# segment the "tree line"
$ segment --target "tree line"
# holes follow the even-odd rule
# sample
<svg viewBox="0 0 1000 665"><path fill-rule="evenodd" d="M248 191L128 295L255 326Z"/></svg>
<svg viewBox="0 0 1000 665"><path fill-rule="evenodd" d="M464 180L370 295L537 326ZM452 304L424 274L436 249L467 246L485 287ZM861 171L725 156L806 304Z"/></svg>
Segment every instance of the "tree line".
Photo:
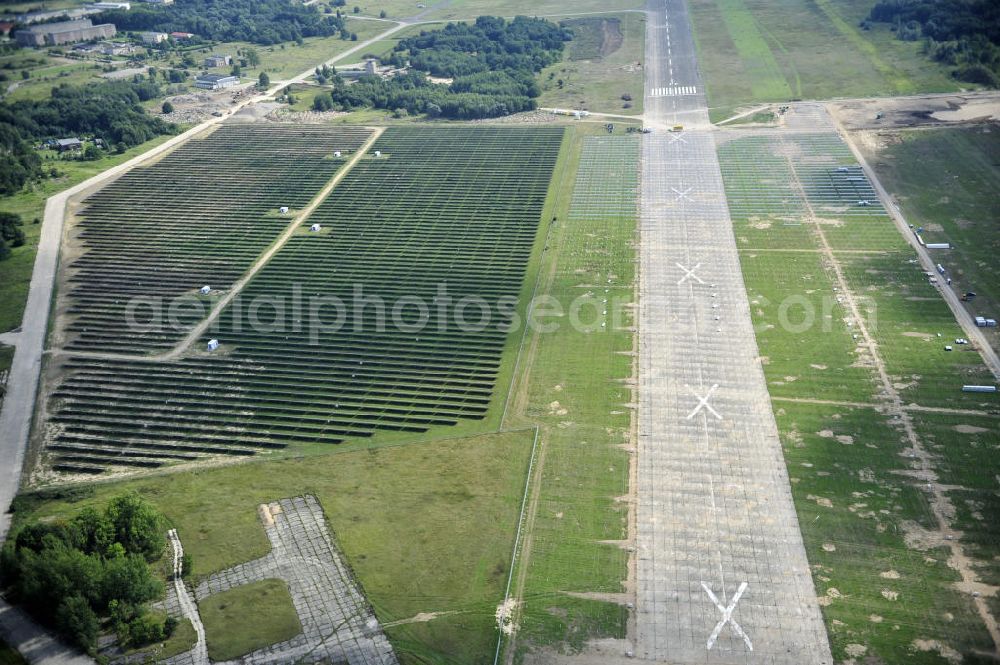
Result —
<svg viewBox="0 0 1000 665"><path fill-rule="evenodd" d="M923 41L923 50L928 57L954 67L952 73L957 79L994 87L1000 86L1000 3L993 0L879 0L872 9L862 27L868 27L869 22L890 23L898 38L907 41Z"/></svg>
<svg viewBox="0 0 1000 665"><path fill-rule="evenodd" d="M0 556L0 580L14 602L24 607L41 623L54 629L66 640L91 654L95 653L101 619L107 617L122 647L138 646L166 639L176 626L176 620L159 618L148 613L146 603L163 595L163 583L152 574L149 563L161 557L165 549L165 520L155 508L134 492L114 497L102 510L87 507L70 520L35 522L19 527L6 542Z"/></svg>
<svg viewBox="0 0 1000 665"><path fill-rule="evenodd" d="M423 31L417 36L401 40L388 60L389 65L412 68L407 73L387 78L371 75L363 76L350 86L336 73L332 73L333 91L318 95L314 101L315 110L346 110L371 107L457 119L496 117L534 109L540 90L534 76L545 67L558 62L571 33L555 24L541 19L518 17L510 21L497 17L478 17L474 24L452 23L438 30ZM427 79L427 75L452 79L451 84L435 83Z"/></svg>
<svg viewBox="0 0 1000 665"><path fill-rule="evenodd" d="M155 4L133 4L130 10L113 10L101 13L99 21L114 23L119 30L174 32L190 32L204 39L220 41L246 41L258 44L267 45L290 41L299 41L304 37L333 35L346 31L345 22L339 15L321 13L317 8L288 0L187 0L167 5Z"/></svg>
<svg viewBox="0 0 1000 665"><path fill-rule="evenodd" d="M157 136L175 132L177 127L147 113L140 103L161 96L161 90L155 82L138 75L134 80L105 82L81 86L61 85L52 89L50 97L42 100L20 100L12 103L0 102L0 194L9 194L19 191L26 182L43 176L42 164L32 144L43 140L87 134L102 139L109 148L121 150L140 144Z"/></svg>

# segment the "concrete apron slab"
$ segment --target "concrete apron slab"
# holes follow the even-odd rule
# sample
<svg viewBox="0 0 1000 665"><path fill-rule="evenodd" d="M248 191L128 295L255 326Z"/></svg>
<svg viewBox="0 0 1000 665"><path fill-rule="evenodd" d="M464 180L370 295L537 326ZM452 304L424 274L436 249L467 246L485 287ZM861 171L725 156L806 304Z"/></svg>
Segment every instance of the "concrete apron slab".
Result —
<svg viewBox="0 0 1000 665"><path fill-rule="evenodd" d="M788 477L755 340L746 293L711 130L687 128L677 134L660 131L644 137L642 160L638 505L637 510L637 554L636 657L672 663L827 665L833 663L793 503ZM650 0L647 63L647 113L653 116L653 126L666 127L685 122L699 128L707 126L707 112L694 58L693 42L683 0ZM672 85L695 86L695 94L662 96L662 88ZM674 68L666 67L668 47Z"/></svg>

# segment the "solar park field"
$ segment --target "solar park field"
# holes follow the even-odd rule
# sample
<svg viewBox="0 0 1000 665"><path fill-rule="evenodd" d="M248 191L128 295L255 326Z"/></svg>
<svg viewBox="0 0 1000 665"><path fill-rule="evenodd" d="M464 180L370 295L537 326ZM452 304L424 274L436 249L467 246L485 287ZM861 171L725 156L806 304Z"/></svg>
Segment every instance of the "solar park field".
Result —
<svg viewBox="0 0 1000 665"><path fill-rule="evenodd" d="M125 325L125 309L130 296L198 297L201 284L225 290L283 230L290 220L275 212L280 204L299 209L314 195L371 132L360 128L236 125L189 143L150 167L139 169L83 202L73 236L81 255L69 264L69 288L60 300L67 331L63 355L48 369L55 382L47 407L44 453L56 472L99 474L110 468L146 468L213 455L252 455L255 451L367 438L379 432L412 434L461 422L484 423L510 376L504 365L509 325L524 285L551 176L563 139L563 129L447 128L389 128L221 314L211 329L175 362L143 356L175 342L204 316L180 318L178 327L137 335ZM460 330L432 307L422 330L410 331L419 314L414 306L394 307L405 298L420 297L429 305L441 287L458 299L469 296L488 302L491 322L480 330ZM333 331L334 311L317 307L321 327L302 324L307 299L323 297L343 299L347 326ZM395 310L408 325L377 325L378 306L352 301L355 289L383 300L387 317ZM204 350L213 337L222 344L213 354ZM466 318L479 321L480 308L472 307Z"/></svg>
<svg viewBox="0 0 1000 665"><path fill-rule="evenodd" d="M950 353L944 347L963 334L950 311L915 261L915 255L871 192L870 184L843 141L833 132L728 131L718 150L759 346L809 560L837 663L863 652L874 662L938 663L946 657L972 663L993 649L981 612L987 601L975 595L978 583L997 584L995 495L997 410L992 397L961 392L962 383L993 383L976 350L958 346Z"/></svg>
<svg viewBox="0 0 1000 665"><path fill-rule="evenodd" d="M127 326L126 308L132 297L173 299L194 294L205 284L219 291L227 289L281 233L290 219L277 213L279 206L288 206L292 211L305 205L347 160L332 156L337 149L345 155L358 149L372 132L364 127L326 128L321 126L273 127L264 131L251 125L228 125L199 140L189 141L157 163L132 171L86 199L77 214L79 221L72 230L60 312L65 323L63 348L75 351L122 352L139 354L168 349L199 320L179 310L178 325L148 333Z"/></svg>
<svg viewBox="0 0 1000 665"><path fill-rule="evenodd" d="M336 538L402 663L491 663L498 644L496 614L510 576L510 592L527 598L516 617L523 637L500 645L518 658L554 643L580 647L588 637L623 636L628 612L612 598L626 588L628 508L621 500L629 485L633 353L634 252L639 143L636 137L608 136L597 126L572 128L398 127L386 129L358 160L344 148L350 169L308 217L286 219L296 229L190 350L171 360L161 353L193 328L192 318L154 344L63 351L49 360L44 440L34 488L20 498L18 520L70 515L126 489L136 490L163 510L193 558L193 580L264 555L269 546L256 517L256 504L307 492L319 497ZM307 333L250 326L248 302L268 296L348 295L355 282L391 303L407 295L435 296L438 283L446 283L450 294L519 299L516 308L490 312L497 322L479 333L438 331L435 311L421 332L326 331L310 346ZM499 331L532 293L555 296L562 303L584 295L583 329L561 323L555 332ZM197 175L183 160L202 146L190 145L129 176L140 179L156 169L168 183L177 171ZM251 139L260 145L290 126L222 127L239 145ZM317 157L349 144L338 127L312 134ZM82 246L98 194L79 206L69 243ZM272 240L284 234L268 206L288 204L274 197L258 210ZM181 281L175 291L195 299L198 283L233 284L202 272L190 289ZM86 281L75 271L58 303L65 308ZM178 462L208 462L243 457L244 464L172 466ZM44 485L90 479L117 480L48 489ZM316 180L294 203L299 207L323 186ZM100 246L92 235L75 260ZM212 135L217 150L227 151L226 135ZM608 312L623 305L621 328ZM205 351L210 337L223 342L216 352ZM161 212L148 226L176 218ZM525 494L529 474L539 492ZM137 281L150 279L136 266Z"/></svg>

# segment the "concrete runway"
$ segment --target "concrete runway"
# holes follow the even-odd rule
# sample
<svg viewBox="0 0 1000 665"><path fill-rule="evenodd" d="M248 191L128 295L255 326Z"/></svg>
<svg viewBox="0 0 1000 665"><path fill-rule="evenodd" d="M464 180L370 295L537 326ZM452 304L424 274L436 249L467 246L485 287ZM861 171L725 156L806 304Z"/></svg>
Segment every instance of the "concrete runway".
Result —
<svg viewBox="0 0 1000 665"><path fill-rule="evenodd" d="M696 663L817 665L833 663L791 496L789 481L756 345L751 319L685 5L683 0L650 0L646 60L646 122L655 132L644 138L642 162L638 504L637 509L637 549L636 658L676 664ZM684 132L665 132L675 124L684 124Z"/></svg>

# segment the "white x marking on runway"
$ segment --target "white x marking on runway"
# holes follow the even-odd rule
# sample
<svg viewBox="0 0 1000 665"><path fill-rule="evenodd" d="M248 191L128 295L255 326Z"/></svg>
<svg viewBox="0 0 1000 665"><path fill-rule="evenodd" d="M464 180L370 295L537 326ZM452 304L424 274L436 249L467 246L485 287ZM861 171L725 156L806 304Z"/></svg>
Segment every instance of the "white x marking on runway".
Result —
<svg viewBox="0 0 1000 665"><path fill-rule="evenodd" d="M735 633L743 639L749 651L753 652L753 646L751 641L738 623L732 618L732 614L738 602L748 586L748 582L742 582L737 592L731 601L728 606L723 606L706 582L702 581L701 584L703 588L722 615L721 619L715 627L708 639L707 644L707 650L711 650L723 628L728 623L731 625Z"/></svg>
<svg viewBox="0 0 1000 665"><path fill-rule="evenodd" d="M683 199L691 200L687 195L691 190L692 192L693 187L689 187L682 192L678 188L670 188L678 195L675 201L679 201Z"/></svg>
<svg viewBox="0 0 1000 665"><path fill-rule="evenodd" d="M678 142L686 143L686 141L680 133L675 133L670 135L671 139L670 143Z"/></svg>
<svg viewBox="0 0 1000 665"><path fill-rule="evenodd" d="M693 390L689 385L685 384L685 387L694 395L699 398L699 403L691 413L685 418L689 420L695 416L702 408L705 408L713 414L718 420L722 420L722 416L707 402L717 388L719 387L718 384L713 384L707 394L703 397Z"/></svg>
<svg viewBox="0 0 1000 665"><path fill-rule="evenodd" d="M679 285L683 284L688 278L693 278L700 284L706 283L694 273L701 266L700 262L690 269L687 268L678 262L675 264L686 273L684 275L677 283Z"/></svg>

